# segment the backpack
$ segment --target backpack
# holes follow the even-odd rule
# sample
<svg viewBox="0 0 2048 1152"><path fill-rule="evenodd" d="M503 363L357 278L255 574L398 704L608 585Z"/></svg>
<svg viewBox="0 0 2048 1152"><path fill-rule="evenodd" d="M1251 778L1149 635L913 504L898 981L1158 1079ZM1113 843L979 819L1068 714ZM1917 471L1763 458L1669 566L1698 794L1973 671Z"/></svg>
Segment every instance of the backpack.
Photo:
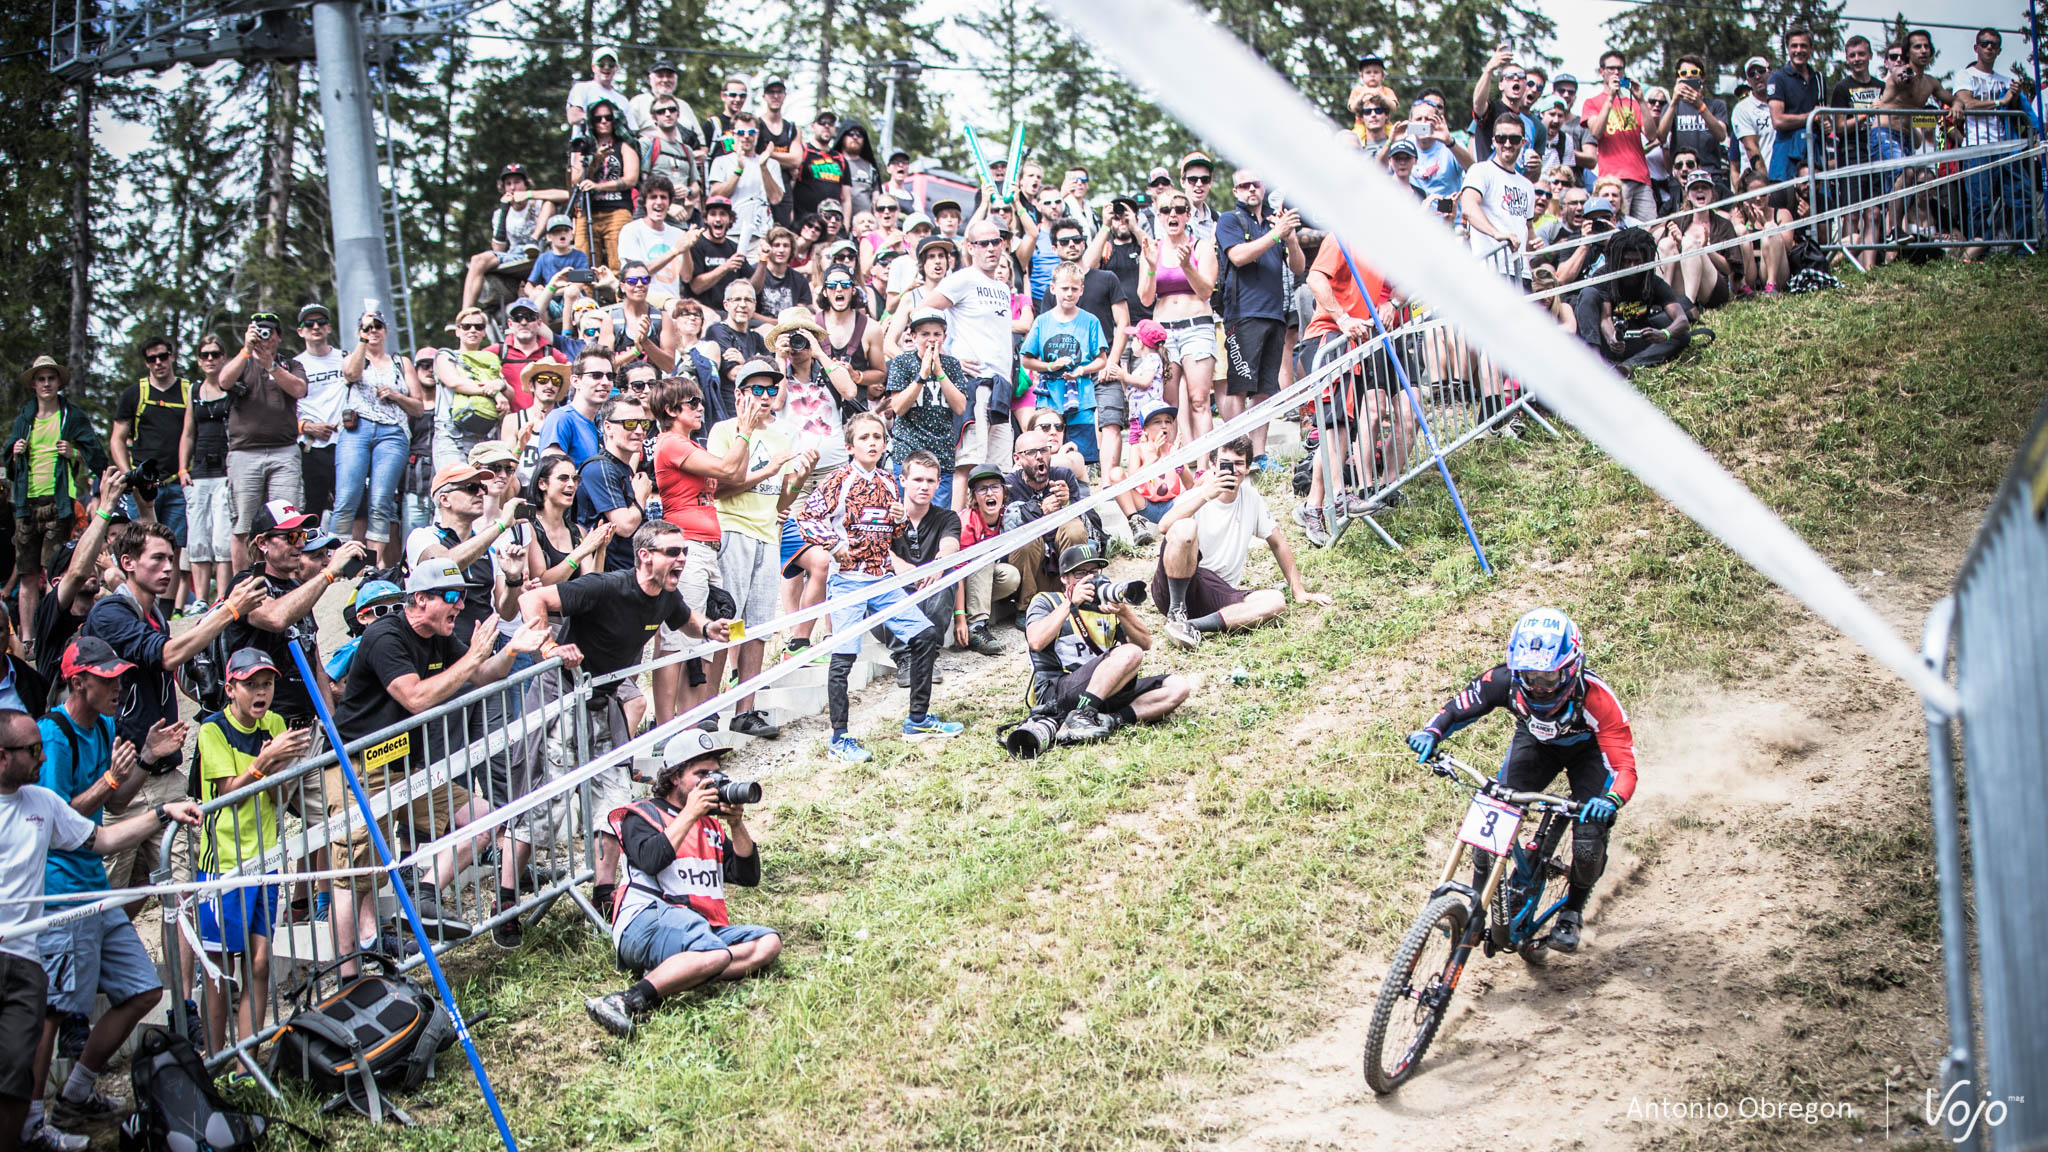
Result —
<svg viewBox="0 0 2048 1152"><path fill-rule="evenodd" d="M198 653L189 658L175 670L176 687L201 708L202 714L217 712L226 707L225 672L231 654L227 647L225 630L218 634Z"/></svg>
<svg viewBox="0 0 2048 1152"><path fill-rule="evenodd" d="M382 1096L380 1088L411 1093L435 1073L435 1057L455 1041L454 1020L430 992L398 974L397 966L388 956L366 953L335 960L314 970L291 996L298 1007L275 1037L269 1066L273 1076L280 1067L295 1073L321 1091L336 1093L321 1109L328 1112L347 1106L376 1121L391 1116L409 1127L411 1118ZM350 960L381 968L381 973L362 973L346 982L336 993L316 1003L307 1002L320 977Z"/></svg>
<svg viewBox="0 0 2048 1152"><path fill-rule="evenodd" d="M1232 274L1235 269L1219 240L1217 245L1217 275L1209 300L1210 308L1219 322L1226 319L1232 296ZM1252 230L1257 223L1240 208L1234 208L1223 217L1236 216L1242 219L1245 232L1248 239L1252 238ZM1222 218L1218 219L1219 230Z"/></svg>
<svg viewBox="0 0 2048 1152"><path fill-rule="evenodd" d="M245 1152L259 1148L270 1127L278 1124L293 1130L317 1146L326 1143L321 1137L283 1119L231 1109L218 1093L200 1055L188 1039L156 1024L141 1028L130 1068L136 1109L120 1126L119 1146L122 1152Z"/></svg>

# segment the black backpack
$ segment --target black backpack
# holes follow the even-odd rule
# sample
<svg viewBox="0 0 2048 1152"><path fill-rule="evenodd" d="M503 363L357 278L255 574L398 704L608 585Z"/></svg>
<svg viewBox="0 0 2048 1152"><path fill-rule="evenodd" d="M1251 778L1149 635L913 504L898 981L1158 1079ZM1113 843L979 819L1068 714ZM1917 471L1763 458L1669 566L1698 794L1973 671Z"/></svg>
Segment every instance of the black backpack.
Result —
<svg viewBox="0 0 2048 1152"><path fill-rule="evenodd" d="M158 1025L141 1028L131 1066L136 1111L120 1126L120 1152L247 1152L258 1148L272 1125L291 1128L318 1146L325 1143L320 1137L282 1119L231 1109L219 1095L201 1057L189 1040Z"/></svg>
<svg viewBox="0 0 2048 1152"><path fill-rule="evenodd" d="M322 1108L329 1112L345 1106L378 1121L389 1115L409 1126L412 1120L383 1096L379 1089L412 1092L434 1074L436 1056L455 1040L454 1020L430 992L400 975L392 959L371 952L333 961L310 974L291 998L300 1007L281 1027L274 1043L269 1068L293 1072L321 1091L336 1093ZM361 973L319 1003L307 1002L321 975L350 960L381 968L381 973Z"/></svg>
<svg viewBox="0 0 2048 1152"><path fill-rule="evenodd" d="M175 672L177 686L185 695L196 703L204 715L220 711L226 707L225 674L230 655L224 630L212 639L203 649L180 664Z"/></svg>

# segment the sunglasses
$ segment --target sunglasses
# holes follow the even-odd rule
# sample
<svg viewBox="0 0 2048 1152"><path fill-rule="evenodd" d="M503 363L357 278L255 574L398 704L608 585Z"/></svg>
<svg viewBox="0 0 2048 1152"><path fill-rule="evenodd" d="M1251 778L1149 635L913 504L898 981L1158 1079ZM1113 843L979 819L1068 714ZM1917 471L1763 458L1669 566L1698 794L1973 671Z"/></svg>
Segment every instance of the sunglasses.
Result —
<svg viewBox="0 0 2048 1152"><path fill-rule="evenodd" d="M546 385L557 388L563 386L564 382L561 377L553 375L537 375L534 380L535 386Z"/></svg>
<svg viewBox="0 0 2048 1152"><path fill-rule="evenodd" d="M687 551L686 546L679 545L662 548L644 548L640 550L650 554L663 555L672 559L679 558Z"/></svg>
<svg viewBox="0 0 2048 1152"><path fill-rule="evenodd" d="M394 604L377 604L363 607L357 610L358 618L366 614L374 619L385 617L401 610L401 606Z"/></svg>
<svg viewBox="0 0 2048 1152"><path fill-rule="evenodd" d="M1184 176L1184 181L1191 184L1200 183L1206 184L1211 182L1213 178L1210 174L1204 174L1198 175L1190 174Z"/></svg>
<svg viewBox="0 0 2048 1152"><path fill-rule="evenodd" d="M615 117L608 115L596 115L591 117L592 123L615 123Z"/></svg>
<svg viewBox="0 0 2048 1152"><path fill-rule="evenodd" d="M758 130L734 130L731 134L736 137L746 137L751 138L758 135Z"/></svg>
<svg viewBox="0 0 2048 1152"><path fill-rule="evenodd" d="M0 745L4 749L11 752L28 752L32 758L41 759L44 754L44 744L39 741L33 744L15 745Z"/></svg>
<svg viewBox="0 0 2048 1152"><path fill-rule="evenodd" d="M749 385L748 390L756 397L770 397L777 396L780 391L780 385Z"/></svg>
<svg viewBox="0 0 2048 1152"><path fill-rule="evenodd" d="M451 605L457 605L463 602L464 597L464 593L460 590L451 589L442 591L441 596L444 603Z"/></svg>
<svg viewBox="0 0 2048 1152"><path fill-rule="evenodd" d="M1523 143L1524 137L1518 136L1495 135L1494 139L1497 147L1518 147Z"/></svg>
<svg viewBox="0 0 2048 1152"><path fill-rule="evenodd" d="M474 496L483 494L486 490L484 485L480 482L471 481L459 484L455 484L444 487L442 491L451 492Z"/></svg>
<svg viewBox="0 0 2048 1152"><path fill-rule="evenodd" d="M458 324L459 329L465 331L481 331L486 328L486 324L482 322L463 322Z"/></svg>
<svg viewBox="0 0 2048 1152"><path fill-rule="evenodd" d="M1190 214L1191 209L1185 206L1171 206L1169 207L1162 207L1157 210L1157 214L1163 216L1180 216Z"/></svg>
<svg viewBox="0 0 2048 1152"><path fill-rule="evenodd" d="M680 108L672 106L670 107L656 108L652 110L654 115L670 115L679 114Z"/></svg>
<svg viewBox="0 0 2048 1152"><path fill-rule="evenodd" d="M851 280L841 279L828 280L823 286L827 290L853 289L854 285Z"/></svg>
<svg viewBox="0 0 2048 1152"><path fill-rule="evenodd" d="M724 91L720 94L727 99L744 99L747 93L744 89L739 91Z"/></svg>
<svg viewBox="0 0 2048 1152"><path fill-rule="evenodd" d="M201 360L210 359L217 359L224 356L224 351L216 348L209 348L205 349L201 349L196 353L196 357Z"/></svg>
<svg viewBox="0 0 2048 1152"><path fill-rule="evenodd" d="M1677 74L1678 78L1682 80L1687 79L1698 79L1702 77L1702 72L1696 69L1681 69Z"/></svg>
<svg viewBox="0 0 2048 1152"><path fill-rule="evenodd" d="M983 240L969 241L970 246L978 248L1000 248L1005 242L999 237Z"/></svg>
<svg viewBox="0 0 2048 1152"><path fill-rule="evenodd" d="M1650 98L1645 102L1651 106L1659 106L1668 104L1668 99L1656 98Z"/></svg>
<svg viewBox="0 0 2048 1152"><path fill-rule="evenodd" d="M608 422L618 425L628 433L637 432L644 434L654 432L655 423L652 419L630 418L628 419L615 419Z"/></svg>
<svg viewBox="0 0 2048 1152"><path fill-rule="evenodd" d="M1244 181L1235 183L1233 188L1240 189L1255 189L1263 187L1262 182L1254 180L1252 181Z"/></svg>
<svg viewBox="0 0 2048 1152"><path fill-rule="evenodd" d="M302 330L330 326L329 318L317 316L304 321L299 325Z"/></svg>
<svg viewBox="0 0 2048 1152"><path fill-rule="evenodd" d="M378 331L382 331L386 329L386 325L381 321L373 321L366 322L361 325L359 330L365 332Z"/></svg>
<svg viewBox="0 0 2048 1152"><path fill-rule="evenodd" d="M1056 238L1054 242L1056 246L1077 245L1084 243L1083 237L1075 235L1070 235Z"/></svg>
<svg viewBox="0 0 2048 1152"><path fill-rule="evenodd" d="M587 372L579 374L583 378L610 381L615 379L615 374L611 372ZM598 329L590 329L591 333Z"/></svg>
<svg viewBox="0 0 2048 1152"><path fill-rule="evenodd" d="M636 392L646 392L652 384L646 380L627 381L623 386L627 389Z"/></svg>
<svg viewBox="0 0 2048 1152"><path fill-rule="evenodd" d="M692 397L681 400L680 403L688 408L701 409L705 406L702 397Z"/></svg>
<svg viewBox="0 0 2048 1152"><path fill-rule="evenodd" d="M2000 42L1985 40L1978 40L1975 45L1977 48L1994 48L2000 46Z"/></svg>
<svg viewBox="0 0 2048 1152"><path fill-rule="evenodd" d="M172 353L167 353L146 354L144 357L146 363L153 364L169 362L173 359Z"/></svg>
<svg viewBox="0 0 2048 1152"><path fill-rule="evenodd" d="M516 465L509 462L497 462L483 467L495 474L502 476L508 476L516 472Z"/></svg>
<svg viewBox="0 0 2048 1152"><path fill-rule="evenodd" d="M643 276L628 276L622 278L622 283L628 286L644 287L652 283L652 276L641 275Z"/></svg>
<svg viewBox="0 0 2048 1152"><path fill-rule="evenodd" d="M293 529L264 534L281 539L291 545L301 545L310 537L305 529Z"/></svg>
<svg viewBox="0 0 2048 1152"><path fill-rule="evenodd" d="M1368 116L1384 116L1388 114L1386 110L1378 107L1369 107L1363 111L1363 115Z"/></svg>

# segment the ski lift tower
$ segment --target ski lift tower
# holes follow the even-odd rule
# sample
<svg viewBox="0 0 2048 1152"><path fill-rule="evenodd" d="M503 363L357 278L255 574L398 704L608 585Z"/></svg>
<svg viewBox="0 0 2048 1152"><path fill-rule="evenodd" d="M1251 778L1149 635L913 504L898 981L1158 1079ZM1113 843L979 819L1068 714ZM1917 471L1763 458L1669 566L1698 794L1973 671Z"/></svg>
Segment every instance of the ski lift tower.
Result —
<svg viewBox="0 0 2048 1152"><path fill-rule="evenodd" d="M202 66L223 60L315 60L318 71L337 292L335 342L346 348L355 342L353 316L364 300L378 300L392 321L393 334L412 349L409 292L398 236L395 192L386 192L378 177L380 135L396 182L387 121L382 132L372 114L368 63L379 60L380 81L395 42L449 35L477 4L471 0L378 0L368 13L363 0L318 0L310 5L282 0L144 0L130 8L95 0L52 0L51 72L71 82L186 64Z"/></svg>

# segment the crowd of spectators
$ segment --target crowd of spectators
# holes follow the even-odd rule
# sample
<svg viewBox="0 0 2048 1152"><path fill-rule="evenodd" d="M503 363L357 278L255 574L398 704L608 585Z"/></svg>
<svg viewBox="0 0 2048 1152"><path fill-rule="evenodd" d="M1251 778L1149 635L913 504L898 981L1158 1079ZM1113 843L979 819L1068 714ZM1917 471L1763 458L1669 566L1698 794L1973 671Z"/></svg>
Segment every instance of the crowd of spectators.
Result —
<svg viewBox="0 0 2048 1152"><path fill-rule="evenodd" d="M69 372L47 356L28 367L8 451L15 599L0 695L7 883L37 881L67 897L147 880L162 827L319 749L309 728L323 701L345 741L374 734L552 656L594 678L589 745L515 746L399 814L423 838L446 835L761 669L771 650L804 661L815 623L769 635L776 619L909 571L919 583L831 614L832 634L875 629L910 694L904 738L959 735L930 705L943 647L1017 661L1028 703L1072 743L1168 716L1190 693L1179 674L1146 674L1154 627L1183 649L1316 602L1255 479L1274 464L1265 425L1081 516L1029 527L1166 456L1309 371L1327 345L1356 343L1414 313L1386 282L1244 167L1215 195L1216 160L1192 150L1127 194L1098 192L1085 165L1024 164L969 197L914 183L913 157L875 152L866 127L825 110L792 120L780 78L729 77L701 120L661 60L630 95L612 49L598 49L563 112L571 142L562 187L541 189L521 161L501 168L488 246L470 261L448 346L402 349L374 302L321 303L249 316L236 341L208 332L187 371L168 337L143 341L144 376L119 394L105 435L67 395ZM1495 52L1471 92L1395 92L1377 55L1362 56L1343 139L1405 181L1500 272L1544 293L1556 318L1626 369L1679 356L1709 309L1919 236L1968 243L1967 259L2014 235L2010 168L1971 175L1958 213L1910 198L1848 216L1829 234L1866 245L1831 251L1798 223L1816 208L1798 176L1813 155L1836 167L2001 140L2029 87L1994 71L2002 40L1987 29L1954 91L1935 80L1925 32L1884 49L1851 37L1831 92L1805 29L1791 30L1782 67L1752 58L1727 103L1699 56L1678 56L1667 84L1604 52L1590 87ZM671 742L648 796L623 767L596 780L597 904L613 915L620 958L645 978L589 1005L594 1019L623 1036L667 994L771 963L779 938L726 923L722 886L760 878L742 804L718 792L716 731L774 740L782 726L752 698ZM0 1144L77 1147L52 1121L111 1110L93 1078L161 992L123 912L6 947L5 1048ZM331 925L337 952L405 950L379 923L364 880L280 900L274 887L207 903L198 946L222 960L202 1019L207 1047L261 1026L271 924L299 914ZM491 696L466 725L418 730L363 773L374 792L523 713L562 698L567 678ZM205 878L248 866L276 841L276 796L216 806L185 869ZM1414 434L1404 410L1371 390L1348 412L1327 393L1304 414L1304 437L1360 421L1380 440L1358 485L1386 482ZM544 807L499 830L495 941L520 946L517 905L536 843L562 834L563 806ZM406 878L433 935L468 933L451 886L492 848L479 834ZM868 759L849 712L858 640L833 653L826 676L832 758ZM351 641L323 657L316 609L374 562L344 610ZM1023 542L938 591L948 556L1009 531ZM1346 486L1317 465L1299 518L1309 544L1328 544L1324 497ZM179 687L209 666L220 684L197 724L180 721ZM1158 545L1150 582L1106 579L1110 554ZM66 1043L75 1069L46 1113L39 1072ZM1244 587L1253 541L1269 547L1285 588ZM1850 197L1909 185L1930 169L1906 167L1852 187ZM101 990L118 1009L89 1030L77 1018ZM330 863L371 863L361 829ZM1466 375L1460 351L1425 367L1438 379ZM93 821L141 805L154 812L94 833ZM330 814L351 802L337 775L324 786ZM653 657L673 657L646 678L615 676Z"/></svg>

